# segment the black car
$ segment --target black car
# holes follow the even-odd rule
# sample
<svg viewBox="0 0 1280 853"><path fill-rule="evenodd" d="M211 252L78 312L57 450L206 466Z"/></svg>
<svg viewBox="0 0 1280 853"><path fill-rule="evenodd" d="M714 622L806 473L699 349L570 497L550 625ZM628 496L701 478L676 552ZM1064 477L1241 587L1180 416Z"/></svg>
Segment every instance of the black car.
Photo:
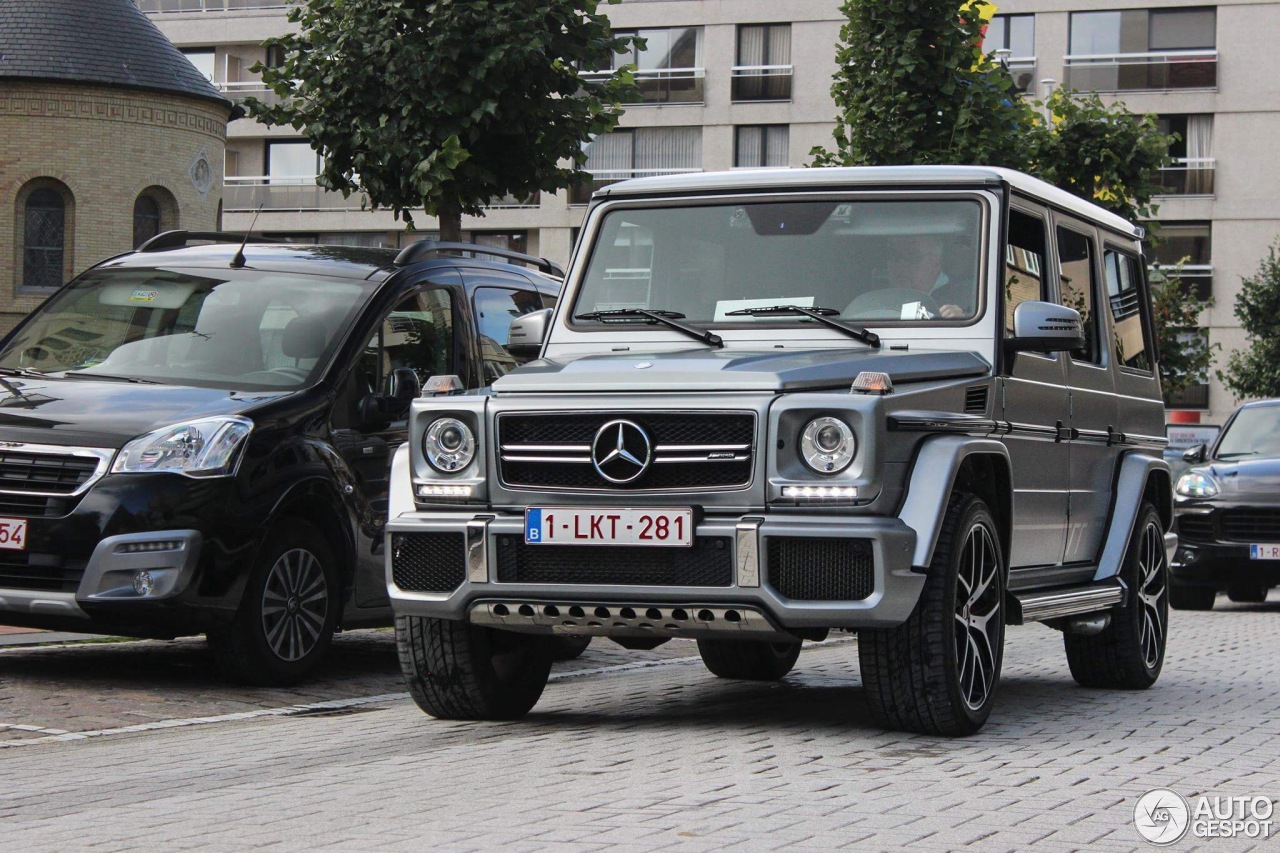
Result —
<svg viewBox="0 0 1280 853"><path fill-rule="evenodd" d="M1179 547L1171 568L1170 604L1177 609L1210 610L1217 593L1224 590L1233 602L1264 602L1270 588L1280 584L1280 399L1244 404L1232 414L1212 447L1201 445L1187 450L1183 457L1194 466L1180 477L1176 486L1176 518Z"/></svg>
<svg viewBox="0 0 1280 853"><path fill-rule="evenodd" d="M145 637L207 634L220 662L255 684L299 680L317 665L336 629L391 624L382 552L391 456L406 437L406 411L423 386L441 392L482 388L517 363L505 348L511 318L555 304L562 272L547 260L469 244L416 243L402 251L244 242L241 236L171 232L88 270L57 292L0 343L0 624Z"/></svg>

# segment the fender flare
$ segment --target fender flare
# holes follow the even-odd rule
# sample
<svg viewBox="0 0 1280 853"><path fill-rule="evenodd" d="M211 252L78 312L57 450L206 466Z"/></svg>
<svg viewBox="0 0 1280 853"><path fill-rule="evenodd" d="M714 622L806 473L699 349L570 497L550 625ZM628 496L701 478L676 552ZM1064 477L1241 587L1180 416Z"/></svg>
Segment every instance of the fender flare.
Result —
<svg viewBox="0 0 1280 853"><path fill-rule="evenodd" d="M1170 485L1169 491L1160 498L1164 506L1156 505L1166 526L1166 551L1170 550L1173 535L1168 528L1172 515L1172 477L1170 467L1164 459L1135 453L1126 453L1122 460L1113 490L1114 504L1094 580L1104 580L1118 575L1128 549L1138 511L1145 497L1152 474L1161 471L1166 483Z"/></svg>
<svg viewBox="0 0 1280 853"><path fill-rule="evenodd" d="M927 567L931 562L950 495L958 473L965 459L972 455L993 455L1001 458L1011 471L1008 449L998 440L963 436L936 436L925 440L917 454L910 478L906 496L898 517L917 533L912 563L913 567Z"/></svg>
<svg viewBox="0 0 1280 853"><path fill-rule="evenodd" d="M320 524L322 529L335 534L341 542L339 571L344 583L350 582L357 551L356 535L350 509L333 483L322 477L316 476L306 478L293 483L274 502L263 522L262 529L267 531L296 504L304 502L315 502L323 506L329 515L329 519L308 519Z"/></svg>

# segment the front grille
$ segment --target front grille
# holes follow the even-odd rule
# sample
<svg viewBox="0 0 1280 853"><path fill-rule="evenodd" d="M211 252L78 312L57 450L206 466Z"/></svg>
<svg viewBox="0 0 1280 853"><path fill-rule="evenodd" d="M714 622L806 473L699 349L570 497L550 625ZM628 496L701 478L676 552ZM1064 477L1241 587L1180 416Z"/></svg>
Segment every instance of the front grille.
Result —
<svg viewBox="0 0 1280 853"><path fill-rule="evenodd" d="M75 592L78 588L84 573L86 560L68 560L59 555L4 550L0 550L0 589L10 589L52 592Z"/></svg>
<svg viewBox="0 0 1280 853"><path fill-rule="evenodd" d="M666 412L624 412L505 414L498 416L499 470L502 483L508 487L576 490L659 490L744 488L751 483L755 432L755 414L748 412ZM601 427L613 420L630 420L648 434L653 461L642 475L628 483L615 483L602 476L592 463L592 444Z"/></svg>
<svg viewBox="0 0 1280 853"><path fill-rule="evenodd" d="M0 492L21 493L40 492L69 495L91 478L98 468L99 460L91 457L69 455L35 453L20 451L0 451Z"/></svg>
<svg viewBox="0 0 1280 853"><path fill-rule="evenodd" d="M497 536L498 583L506 583L726 587L732 584L733 572L732 545L729 537L698 537L690 548L673 547L528 545L521 536L505 534Z"/></svg>
<svg viewBox="0 0 1280 853"><path fill-rule="evenodd" d="M1220 514L1220 520L1223 538L1230 541L1251 542L1280 542L1280 508L1239 508L1223 510ZM1181 517L1178 524L1183 525Z"/></svg>
<svg viewBox="0 0 1280 853"><path fill-rule="evenodd" d="M1204 516L1182 515L1177 518L1177 534L1181 540L1211 542L1215 537L1213 520L1211 516Z"/></svg>
<svg viewBox="0 0 1280 853"><path fill-rule="evenodd" d="M427 533L415 534L393 533L392 538L392 559L393 581L402 590L420 592L449 592L457 588L464 580L466 567L465 535L460 533Z"/></svg>
<svg viewBox="0 0 1280 853"><path fill-rule="evenodd" d="M767 576L769 585L786 599L806 601L857 601L865 599L874 592L874 561L871 539L768 537L767 542Z"/></svg>

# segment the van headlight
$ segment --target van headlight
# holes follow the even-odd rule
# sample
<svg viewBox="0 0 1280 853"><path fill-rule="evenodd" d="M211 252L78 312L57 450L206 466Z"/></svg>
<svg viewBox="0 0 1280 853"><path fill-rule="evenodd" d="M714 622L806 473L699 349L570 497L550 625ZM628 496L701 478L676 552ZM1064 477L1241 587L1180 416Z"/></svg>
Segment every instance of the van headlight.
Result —
<svg viewBox="0 0 1280 853"><path fill-rule="evenodd" d="M467 424L457 418L445 417L433 421L425 431L422 442L424 454L432 467L443 473L455 473L467 467L474 458L476 449L475 435Z"/></svg>
<svg viewBox="0 0 1280 853"><path fill-rule="evenodd" d="M1194 498L1211 498L1217 496L1220 492L1220 487L1213 477L1206 473L1193 471L1184 474L1180 477L1176 485L1175 490L1179 496Z"/></svg>
<svg viewBox="0 0 1280 853"><path fill-rule="evenodd" d="M252 421L242 417L212 417L169 426L150 432L127 443L118 454L111 468L112 473L135 473L172 472L199 478L233 475L241 455L240 451L253 427Z"/></svg>
<svg viewBox="0 0 1280 853"><path fill-rule="evenodd" d="M805 427L801 435L800 444L801 454L806 465L816 472L824 474L835 474L847 468L855 455L857 443L852 429L843 421L835 417L823 416L811 420Z"/></svg>

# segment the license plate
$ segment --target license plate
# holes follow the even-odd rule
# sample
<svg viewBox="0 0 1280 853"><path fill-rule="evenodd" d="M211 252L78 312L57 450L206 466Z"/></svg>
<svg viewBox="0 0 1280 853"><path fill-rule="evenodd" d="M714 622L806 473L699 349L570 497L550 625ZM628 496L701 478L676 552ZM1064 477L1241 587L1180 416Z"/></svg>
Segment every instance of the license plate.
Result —
<svg viewBox="0 0 1280 853"><path fill-rule="evenodd" d="M26 546L27 525L28 519L0 518L0 549L9 550L25 550Z"/></svg>
<svg viewBox="0 0 1280 853"><path fill-rule="evenodd" d="M1280 544L1250 544L1250 558L1256 560L1280 560Z"/></svg>
<svg viewBox="0 0 1280 853"><path fill-rule="evenodd" d="M692 545L693 522L691 509L615 509L554 507L550 508L527 508L525 514L525 542L529 544L618 545L668 547L688 547Z"/></svg>

